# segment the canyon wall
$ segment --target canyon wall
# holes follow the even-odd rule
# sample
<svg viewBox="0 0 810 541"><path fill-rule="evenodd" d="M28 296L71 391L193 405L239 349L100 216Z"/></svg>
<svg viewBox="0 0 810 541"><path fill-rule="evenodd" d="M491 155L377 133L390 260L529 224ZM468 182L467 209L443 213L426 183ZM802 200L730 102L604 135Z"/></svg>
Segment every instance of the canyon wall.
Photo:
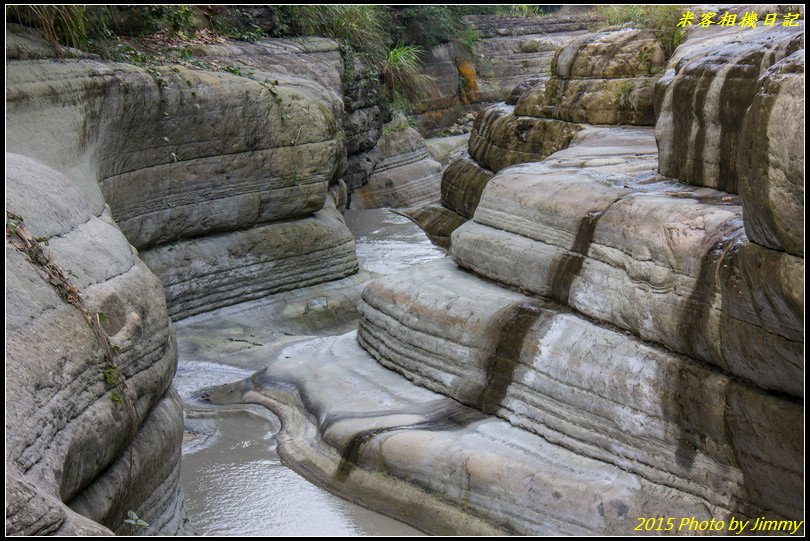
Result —
<svg viewBox="0 0 810 541"><path fill-rule="evenodd" d="M11 33L7 49L7 212L7 232L13 229L7 249L9 339L7 361L8 486L7 529L14 533L182 533L185 521L179 479L183 419L179 398L170 385L178 361L171 321L222 306L352 275L358 268L353 239L335 207L346 194L339 178L347 171L339 46L322 38L195 46L194 65L136 65L103 61L75 50L58 62L51 48L24 29ZM136 528L122 522L132 510L150 526Z"/></svg>

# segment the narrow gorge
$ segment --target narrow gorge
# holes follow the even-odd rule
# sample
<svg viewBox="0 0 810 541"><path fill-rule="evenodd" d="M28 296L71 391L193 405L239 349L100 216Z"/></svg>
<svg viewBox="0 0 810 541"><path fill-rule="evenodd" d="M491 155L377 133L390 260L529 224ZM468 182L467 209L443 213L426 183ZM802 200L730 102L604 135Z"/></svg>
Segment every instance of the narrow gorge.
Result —
<svg viewBox="0 0 810 541"><path fill-rule="evenodd" d="M418 34L434 11L388 7L386 53L422 51L410 80L325 24L311 31L279 6L176 6L180 11L160 13L165 29L137 34L117 20L116 57L56 41L59 32L23 10L6 15L6 533L15 535L585 535L776 533L804 534L804 10L793 6L763 6L757 27L698 25L703 7L638 8L660 26L594 6L470 8L455 14L452 39ZM379 8L311 9L302 13L369 27L361 16ZM190 17L176 29L172 14Z"/></svg>

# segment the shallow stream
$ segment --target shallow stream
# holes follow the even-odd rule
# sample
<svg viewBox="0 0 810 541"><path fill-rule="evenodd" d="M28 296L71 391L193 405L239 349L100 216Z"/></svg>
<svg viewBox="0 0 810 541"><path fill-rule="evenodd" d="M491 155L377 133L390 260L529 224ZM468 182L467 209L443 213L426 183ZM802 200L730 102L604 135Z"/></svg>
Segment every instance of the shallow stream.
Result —
<svg viewBox="0 0 810 541"><path fill-rule="evenodd" d="M214 406L198 397L204 389L245 378L272 360L281 347L292 342L312 340L319 336L342 333L356 326L356 318L343 307L332 317L307 318L308 306L338 305L347 292L315 286L312 291L277 295L278 299L256 301L177 323L179 362L174 384L184 401L186 431L183 449L182 481L191 532L202 535L422 535L419 531L400 522L342 499L312 484L284 465L276 452L275 436L280 428L279 420L267 409L257 406ZM346 211L345 219L356 239L358 259L362 268L373 273L385 274L398 271L427 260L444 256L444 252L431 244L422 231L406 218L384 209ZM300 316L293 320L284 317L292 312ZM296 310L296 303L305 307Z"/></svg>

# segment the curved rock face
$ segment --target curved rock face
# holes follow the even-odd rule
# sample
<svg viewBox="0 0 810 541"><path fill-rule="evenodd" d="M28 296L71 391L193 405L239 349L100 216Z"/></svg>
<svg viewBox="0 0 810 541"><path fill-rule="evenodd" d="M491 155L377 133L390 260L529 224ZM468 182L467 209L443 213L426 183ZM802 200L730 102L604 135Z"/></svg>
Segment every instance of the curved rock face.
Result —
<svg viewBox="0 0 810 541"><path fill-rule="evenodd" d="M656 136L659 148L661 174L677 178L692 184L716 188L736 193L738 188L740 142L746 110L752 103L757 92L757 78L771 65L803 47L803 24L801 28L790 28L778 26L771 28L758 28L756 32L735 31L713 32L709 29L696 33L676 50L665 74L656 84Z"/></svg>
<svg viewBox="0 0 810 541"><path fill-rule="evenodd" d="M805 54L803 48L775 64L760 76L753 102L747 112L741 131L738 156L739 186L746 232L749 239L761 245L802 257L804 253L804 150L803 144L805 124L804 99L805 90L804 77Z"/></svg>
<svg viewBox="0 0 810 541"><path fill-rule="evenodd" d="M386 125L383 134L372 152L373 168L366 184L352 193L350 207L354 209L364 209L389 207L396 208L414 206L438 201L442 166L429 156L424 140L418 132L409 126L405 118L400 116Z"/></svg>
<svg viewBox="0 0 810 541"><path fill-rule="evenodd" d="M143 260L163 281L172 318L180 319L219 307L233 304L350 275L358 270L354 240L330 198L327 206L312 216L298 220L277 222L238 231L179 242L142 253Z"/></svg>
<svg viewBox="0 0 810 541"><path fill-rule="evenodd" d="M672 488L722 509L716 519L734 512L754 516L766 510L787 518L800 515L802 437L795 429L802 424L802 403L774 396L710 367L651 346L614 329L599 326L553 304L503 290L462 271L446 259L373 281L364 291L358 340L362 346L386 367L394 369L419 384L453 398L480 411L501 416L515 426L544 436L547 440L583 455L613 464L647 482Z"/></svg>
<svg viewBox="0 0 810 541"><path fill-rule="evenodd" d="M600 124L654 125L653 91L657 76L663 69L665 60L663 51L653 35L648 31L622 30L585 35L556 50L552 65L552 76L545 83L530 90L519 98L515 110L517 115L551 118L572 122Z"/></svg>
<svg viewBox="0 0 810 541"><path fill-rule="evenodd" d="M473 221L455 231L452 241L454 259L461 265L496 280L555 299L597 319L622 327L671 349L711 363L764 387L801 396L803 303L801 299L803 260L761 248L748 242L742 230L741 210L732 197L714 191L687 191L675 183L648 183L655 173L652 133L650 129L592 128L585 132L584 145L575 145L541 163L512 168L495 177L486 187ZM645 146L651 152L646 160L639 159Z"/></svg>
<svg viewBox="0 0 810 541"><path fill-rule="evenodd" d="M332 201L345 206L345 185L339 179L346 169L340 82L342 66L338 46L331 40L275 40L260 44L202 46L196 53L210 70L164 67L141 68L83 58L54 62L35 41L18 35L7 64L7 139L14 154L7 157L7 209L23 217L25 226L77 289L46 277L27 257L7 243L7 471L7 529L14 533L179 533L184 521L178 476L183 422L179 398L169 386L176 366L175 338L168 315L178 318L275 292L341 278L358 270L353 240ZM151 525L137 530L123 523L131 509ZM75 292L85 301L87 313L68 303ZM136 247L160 279L138 257Z"/></svg>
<svg viewBox="0 0 810 541"><path fill-rule="evenodd" d="M8 122L12 150L40 159L73 178L96 211L108 202L124 233L168 288L170 314L179 317L275 291L343 277L357 270L349 233L340 219L309 218L324 206L328 189L345 171L345 147L341 140L343 112L340 91L341 64L338 45L328 39L276 40L261 44L219 45L200 47L205 61L227 66L229 70L216 72L176 67L159 67L150 72L133 66L82 60L59 63L48 61L16 61L9 63ZM288 240L297 235L306 240L305 256L269 281L247 270L283 258L288 248L273 245L278 231ZM225 276L244 280L245 284L222 285ZM328 256L323 261L311 254L319 250ZM190 305L185 296L197 298Z"/></svg>
<svg viewBox="0 0 810 541"><path fill-rule="evenodd" d="M519 116L513 113L513 108L505 105L489 107L477 116L469 142L469 154L483 167L495 172L511 165L542 160L553 153L567 147L574 134L582 128L578 125L551 119L544 119Z"/></svg>
<svg viewBox="0 0 810 541"><path fill-rule="evenodd" d="M268 405L281 416L283 428L278 451L301 474L343 496L361 501L433 534L457 535L532 534L563 535L568 534L627 533L630 517L678 512L708 520L711 516L703 500L638 477L615 466L553 444L539 436L416 385L394 372L382 367L357 345L354 332L284 349L278 360L248 379L209 393L212 400L223 403L248 402Z"/></svg>
<svg viewBox="0 0 810 541"><path fill-rule="evenodd" d="M498 172L485 188L472 219L452 232L451 260L433 262L373 281L364 289L358 341L381 364L434 391L453 398L485 414L492 414L581 456L606 462L655 487L668 487L685 499L673 499L668 514L681 515L696 500L716 519L741 516L792 520L802 515L803 333L803 260L747 241L738 197L711 189L690 187L656 178L657 156L652 128L588 127L576 134L570 146L541 162L513 166ZM475 275L546 299L532 298L483 281Z"/></svg>
<svg viewBox="0 0 810 541"><path fill-rule="evenodd" d="M477 56L476 63L478 99L483 102L503 102L515 87L523 84L529 76L545 82L550 76L555 50L582 35L582 31L562 31L547 33L517 34L513 36L499 36L482 39L476 47ZM512 26L514 33L520 27Z"/></svg>
<svg viewBox="0 0 810 541"><path fill-rule="evenodd" d="M183 530L183 515L179 479L182 415L179 399L170 386L177 362L175 340L160 282L144 264L110 217L109 210L95 211L70 179L36 160L9 153L6 157L6 209L18 215L42 251L36 262L15 247L20 243L13 233L6 245L6 325L6 468L10 483L7 488L7 532L18 534L68 534L109 533L106 527L119 533L177 534ZM87 311L82 313L56 275L46 273L44 265L49 260L60 269ZM123 521L132 509L151 526L135 533ZM114 366L105 355L105 347L114 352ZM97 335L92 324L97 318L102 331Z"/></svg>
<svg viewBox="0 0 810 541"><path fill-rule="evenodd" d="M442 175L441 190L441 197L442 203L445 207L466 218L472 218L481 196L486 185L495 173L478 164L468 153L450 163Z"/></svg>
<svg viewBox="0 0 810 541"><path fill-rule="evenodd" d="M450 240L452 232L466 221L464 217L441 205L435 204L401 211L401 214L409 218L423 230L433 244L446 249L450 248Z"/></svg>

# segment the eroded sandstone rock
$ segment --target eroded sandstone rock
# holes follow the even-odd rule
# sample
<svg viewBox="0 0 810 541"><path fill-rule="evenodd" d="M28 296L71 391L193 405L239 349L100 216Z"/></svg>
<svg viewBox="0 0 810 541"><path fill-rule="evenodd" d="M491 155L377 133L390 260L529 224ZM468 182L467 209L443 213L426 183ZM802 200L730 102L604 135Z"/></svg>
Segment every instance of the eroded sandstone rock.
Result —
<svg viewBox="0 0 810 541"><path fill-rule="evenodd" d="M6 154L6 209L23 218L23 225L77 289L92 320L97 318L113 349L117 375L106 377L104 371L111 368L103 353L104 347L81 311L59 295L40 265L6 242L7 305L6 374L6 471L13 479L6 521L11 532L76 534L110 532L93 521L123 533L127 511L134 510L151 525L147 533L177 534L183 530L182 497L178 483L182 415L179 401L170 386L177 360L174 334L159 281L141 261L111 218L108 209L96 213L70 179L32 158ZM28 499L30 507L24 506L18 498ZM79 503L90 499L96 504L89 506Z"/></svg>
<svg viewBox="0 0 810 541"><path fill-rule="evenodd" d="M785 518L801 515L802 438L796 431L802 415L802 401L775 396L709 366L650 345L621 331L595 324L555 304L504 290L456 267L445 258L372 281L363 292L358 342L384 366L394 369L416 383L453 398L477 410L505 418L515 425L580 454L610 463L645 480L673 487L731 512L755 516L765 512Z"/></svg>
<svg viewBox="0 0 810 541"><path fill-rule="evenodd" d="M439 200L439 186L442 169L441 165L429 156L424 140L418 132L409 126L405 117L399 116L386 125L382 136L373 150L373 155L370 159L374 164L367 183L352 193L351 208L360 209L390 207L394 208L414 206Z"/></svg>
<svg viewBox="0 0 810 541"><path fill-rule="evenodd" d="M655 122L653 107L653 89L659 73L663 70L665 60L663 51L652 33L638 30L622 30L590 34L577 38L556 51L552 64L552 76L543 85L530 89L518 99L514 114L594 124L618 124L651 125Z"/></svg>
<svg viewBox="0 0 810 541"><path fill-rule="evenodd" d="M739 187L747 236L754 242L773 249L782 250L800 257L804 256L804 91L804 48L775 64L763 73L758 82L757 90L742 127L738 156Z"/></svg>
<svg viewBox="0 0 810 541"><path fill-rule="evenodd" d="M661 173L692 184L720 189L736 193L738 188L740 140L746 111L754 100L759 76L770 66L803 47L803 28L759 27L756 33L728 30L719 33L708 30L697 31L676 50L663 77L656 83L656 136L659 148Z"/></svg>
<svg viewBox="0 0 810 541"><path fill-rule="evenodd" d="M182 281L184 294L214 301L213 306L253 298L261 291L295 287L297 271L302 284L339 278L352 271L350 235L341 220L310 217L324 206L329 185L338 186L335 202L342 205L338 180L347 168L342 133L343 108L340 91L341 61L337 43L318 38L310 40L272 40L262 43L201 46L197 52L204 60L230 69L211 71L166 66L148 72L136 66L87 60L10 62L8 68L8 127L13 151L40 159L71 178L97 214L107 202L128 240L152 263L164 284L174 289ZM291 266L262 289L245 269L267 260L267 253L251 253L256 245L267 246L272 231L291 231L299 218L307 256ZM170 310L175 317L205 309L204 303L196 302L192 311L179 300L183 295L171 293ZM229 287L231 294L222 296L214 285L226 276L243 276L249 283ZM337 262L333 273L327 261L310 254L320 248ZM279 247L275 255L281 258L286 248Z"/></svg>
<svg viewBox="0 0 810 541"><path fill-rule="evenodd" d="M330 198L324 208L310 217L297 220L282 221L228 233L183 241L143 252L141 256L163 283L171 317L178 319L223 306L261 297L276 292L289 290L345 277L358 270L353 238Z"/></svg>
<svg viewBox="0 0 810 541"><path fill-rule="evenodd" d="M496 172L508 166L527 162L540 161L557 151L567 147L574 134L582 128L578 125L553 119L544 119L522 116L513 113L513 107L503 105L491 107L479 114L469 141L469 154L483 167Z"/></svg>
<svg viewBox="0 0 810 541"><path fill-rule="evenodd" d="M409 218L423 230L433 244L446 249L450 247L450 240L452 232L465 222L466 218L447 208L441 205L435 204L409 209L404 209L399 212Z"/></svg>
<svg viewBox="0 0 810 541"><path fill-rule="evenodd" d="M488 182L474 219L453 232L452 255L460 265L500 282L552 298L594 318L622 327L675 351L710 362L757 385L801 396L803 304L798 299L802 286L803 260L750 244L743 234L740 206L732 195L665 182L649 183L654 176L655 154L640 155L644 146L652 150L652 130L639 128L592 128L583 132L582 144L576 144L538 164L527 164L507 169Z"/></svg>
<svg viewBox="0 0 810 541"><path fill-rule="evenodd" d="M493 172L478 164L469 154L465 154L452 162L445 170L442 176L441 189L442 204L449 209L467 218L472 218L486 184L494 176Z"/></svg>
<svg viewBox="0 0 810 541"><path fill-rule="evenodd" d="M271 407L282 419L283 431L279 438L279 452L299 473L339 494L355 498L432 534L559 534L608 532L627 533L629 517L645 513L681 513L706 519L711 516L703 500L625 472L611 464L575 453L527 431L415 385L394 371L384 369L357 345L354 332L340 337L329 337L286 348L274 363L248 379L208 393L211 400L222 403L251 402Z"/></svg>

